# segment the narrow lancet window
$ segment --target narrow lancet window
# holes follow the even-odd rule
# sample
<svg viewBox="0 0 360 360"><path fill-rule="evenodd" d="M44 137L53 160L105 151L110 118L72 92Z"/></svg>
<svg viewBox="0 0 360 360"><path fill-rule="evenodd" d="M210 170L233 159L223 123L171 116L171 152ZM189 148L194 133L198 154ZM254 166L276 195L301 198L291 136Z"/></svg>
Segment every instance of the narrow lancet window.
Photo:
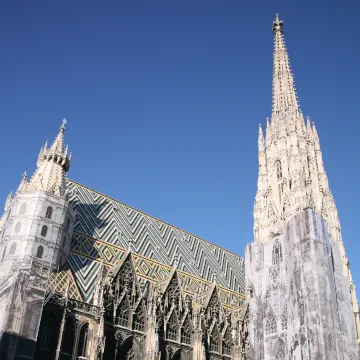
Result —
<svg viewBox="0 0 360 360"><path fill-rule="evenodd" d="M19 233L21 230L21 224L22 223L18 222L15 227L15 233Z"/></svg>
<svg viewBox="0 0 360 360"><path fill-rule="evenodd" d="M40 259L42 259L43 255L43 246L40 245L37 249L36 257Z"/></svg>
<svg viewBox="0 0 360 360"><path fill-rule="evenodd" d="M166 332L166 338L171 340L176 341L177 339L177 335L178 325L175 313L175 311L173 311L168 322L167 321Z"/></svg>
<svg viewBox="0 0 360 360"><path fill-rule="evenodd" d="M23 203L21 207L20 214L21 215L25 215L27 206L26 203Z"/></svg>
<svg viewBox="0 0 360 360"><path fill-rule="evenodd" d="M276 333L277 329L277 322L274 313L270 312L268 315L265 326L265 334L268 335Z"/></svg>
<svg viewBox="0 0 360 360"><path fill-rule="evenodd" d="M48 229L49 228L45 225L43 225L41 232L41 236L46 237Z"/></svg>
<svg viewBox="0 0 360 360"><path fill-rule="evenodd" d="M128 303L126 298L124 298L121 303L118 309L118 324L121 326L128 327L129 323L129 312L130 314Z"/></svg>
<svg viewBox="0 0 360 360"><path fill-rule="evenodd" d="M219 341L220 335L217 326L215 325L212 332L210 336L210 351L213 352L219 352Z"/></svg>
<svg viewBox="0 0 360 360"><path fill-rule="evenodd" d="M11 244L13 245L11 245L9 254L11 255L15 254L17 245L14 241L14 243Z"/></svg>
<svg viewBox="0 0 360 360"><path fill-rule="evenodd" d="M51 219L53 210L51 206L47 206L49 207L47 208L45 217L48 219Z"/></svg>
<svg viewBox="0 0 360 360"><path fill-rule="evenodd" d="M86 359L87 351L88 338L89 330L89 325L86 323L81 327L78 345L78 348L77 353L78 359Z"/></svg>

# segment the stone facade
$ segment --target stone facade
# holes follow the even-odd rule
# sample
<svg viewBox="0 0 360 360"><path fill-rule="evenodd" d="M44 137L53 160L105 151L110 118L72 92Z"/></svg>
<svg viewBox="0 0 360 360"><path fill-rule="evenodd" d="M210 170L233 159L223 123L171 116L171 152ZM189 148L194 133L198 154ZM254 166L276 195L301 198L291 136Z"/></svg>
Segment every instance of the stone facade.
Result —
<svg viewBox="0 0 360 360"><path fill-rule="evenodd" d="M25 173L15 194L10 193L5 204L5 211L0 220L0 309L0 358L8 360L18 359L83 360L211 360L272 360L289 359L293 360L358 359L359 315L355 289L341 236L340 223L323 164L319 139L315 125L304 121L298 102L283 35L283 22L277 17L273 24L274 42L273 107L271 121L267 119L266 134L259 128L259 176L254 212L254 243L246 247L246 262L239 256L66 178L72 158L64 144L65 121L51 146L41 147L36 169L30 180Z"/></svg>
<svg viewBox="0 0 360 360"><path fill-rule="evenodd" d="M310 209L295 214L285 225L280 235L267 242L255 242L246 248L246 272L249 295L250 322L249 327L250 341L255 351L254 359L345 359L358 359L358 350L356 340L356 331L353 313L349 279L343 276L341 258L338 243L329 238L327 225L321 216Z"/></svg>

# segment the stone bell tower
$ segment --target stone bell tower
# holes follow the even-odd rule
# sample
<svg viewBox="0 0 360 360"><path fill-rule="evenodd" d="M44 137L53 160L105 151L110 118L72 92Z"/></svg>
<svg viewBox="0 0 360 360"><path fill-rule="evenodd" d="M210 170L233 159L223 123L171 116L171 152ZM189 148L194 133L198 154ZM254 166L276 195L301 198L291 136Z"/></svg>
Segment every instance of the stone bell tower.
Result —
<svg viewBox="0 0 360 360"><path fill-rule="evenodd" d="M272 28L274 36L272 112L271 120L267 118L265 135L260 125L258 141L259 175L254 210L254 242L246 248L246 283L249 293L249 331L254 359L294 359L298 360L323 359L358 359L358 343L360 336L359 313L355 290L342 238L338 212L329 185L322 158L319 138L315 124L311 124L309 117L305 121L298 102L292 73L283 33L283 23L277 15Z"/></svg>
<svg viewBox="0 0 360 360"><path fill-rule="evenodd" d="M32 359L49 278L51 271L57 270L66 260L70 250L70 243L75 215L69 203L66 188L65 177L70 167L71 153L68 157L68 149L64 147L64 136L66 120L64 120L57 136L49 148L46 143L40 151L37 162L37 168L30 180L25 173L15 194L10 193L6 200L5 211L0 221L0 310L0 358L9 360L23 358Z"/></svg>

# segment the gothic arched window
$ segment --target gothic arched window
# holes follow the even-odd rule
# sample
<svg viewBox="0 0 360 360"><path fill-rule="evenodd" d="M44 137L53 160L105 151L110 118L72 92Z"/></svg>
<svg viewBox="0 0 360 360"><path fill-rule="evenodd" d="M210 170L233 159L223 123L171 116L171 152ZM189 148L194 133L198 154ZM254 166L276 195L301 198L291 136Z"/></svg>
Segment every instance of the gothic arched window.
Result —
<svg viewBox="0 0 360 360"><path fill-rule="evenodd" d="M181 343L188 344L192 343L191 342L191 327L189 315L187 315L183 323L183 325L181 331Z"/></svg>
<svg viewBox="0 0 360 360"><path fill-rule="evenodd" d="M23 203L20 210L20 215L25 215L27 206L26 203Z"/></svg>
<svg viewBox="0 0 360 360"><path fill-rule="evenodd" d="M74 345L75 333L75 327L74 323L72 319L68 319L66 322L63 336L63 340L61 354L60 360L71 360L72 358Z"/></svg>
<svg viewBox="0 0 360 360"><path fill-rule="evenodd" d="M229 327L227 327L227 328L224 335L223 341L223 345L222 350L224 355L231 355L232 351L231 336L229 329Z"/></svg>
<svg viewBox="0 0 360 360"><path fill-rule="evenodd" d="M46 237L48 229L49 228L45 225L44 224L41 230L41 236Z"/></svg>
<svg viewBox="0 0 360 360"><path fill-rule="evenodd" d="M178 329L178 324L176 316L175 311L173 311L166 325L166 338L175 341L177 341Z"/></svg>
<svg viewBox="0 0 360 360"><path fill-rule="evenodd" d="M11 255L15 254L17 245L16 242L13 242L10 248L9 254Z"/></svg>
<svg viewBox="0 0 360 360"><path fill-rule="evenodd" d="M125 294L125 297L120 304L118 308L118 324L122 326L128 327L129 323L129 316L130 314L129 307Z"/></svg>
<svg viewBox="0 0 360 360"><path fill-rule="evenodd" d="M48 206L46 211L45 218L50 219L51 219L53 210L54 209L50 206Z"/></svg>
<svg viewBox="0 0 360 360"><path fill-rule="evenodd" d="M212 332L210 335L210 351L213 352L219 352L219 347L220 335L216 324L213 328Z"/></svg>
<svg viewBox="0 0 360 360"><path fill-rule="evenodd" d="M43 254L43 250L44 250L42 245L40 245L37 249L36 257L40 259L42 259Z"/></svg>
<svg viewBox="0 0 360 360"><path fill-rule="evenodd" d="M272 253L272 261L273 265L277 265L278 264L282 261L282 250L280 242L277 240L276 240L273 246Z"/></svg>
<svg viewBox="0 0 360 360"><path fill-rule="evenodd" d="M284 341L280 340L279 339L274 348L275 360L284 360L285 358L285 345Z"/></svg>
<svg viewBox="0 0 360 360"><path fill-rule="evenodd" d="M280 160L277 160L275 164L276 168L276 170L277 180L281 180L282 178L282 169Z"/></svg>
<svg viewBox="0 0 360 360"><path fill-rule="evenodd" d="M89 332L89 327L88 323L86 323L81 327L80 334L78 343L77 356L85 359L86 359L87 351L88 340Z"/></svg>
<svg viewBox="0 0 360 360"><path fill-rule="evenodd" d="M265 334L268 335L276 333L277 329L277 323L276 318L273 312L270 312L266 320L265 329Z"/></svg>
<svg viewBox="0 0 360 360"><path fill-rule="evenodd" d="M21 223L19 222L17 223L16 224L15 229L15 233L19 233L21 229Z"/></svg>
<svg viewBox="0 0 360 360"><path fill-rule="evenodd" d="M140 331L144 331L145 321L145 316L144 309L141 303L138 306L138 307L135 312L133 319L133 328L136 330Z"/></svg>

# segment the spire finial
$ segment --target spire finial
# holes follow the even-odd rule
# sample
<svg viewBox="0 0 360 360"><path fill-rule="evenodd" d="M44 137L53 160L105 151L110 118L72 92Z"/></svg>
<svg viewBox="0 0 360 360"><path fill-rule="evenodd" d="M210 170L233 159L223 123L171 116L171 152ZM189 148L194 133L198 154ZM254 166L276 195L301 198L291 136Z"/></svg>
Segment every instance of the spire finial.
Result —
<svg viewBox="0 0 360 360"><path fill-rule="evenodd" d="M279 13L276 13L276 16L274 21L273 22L273 32L278 32L279 30L282 34L283 21L279 19Z"/></svg>
<svg viewBox="0 0 360 360"><path fill-rule="evenodd" d="M60 129L61 129L65 130L66 128L67 120L65 117L62 121L62 124Z"/></svg>

